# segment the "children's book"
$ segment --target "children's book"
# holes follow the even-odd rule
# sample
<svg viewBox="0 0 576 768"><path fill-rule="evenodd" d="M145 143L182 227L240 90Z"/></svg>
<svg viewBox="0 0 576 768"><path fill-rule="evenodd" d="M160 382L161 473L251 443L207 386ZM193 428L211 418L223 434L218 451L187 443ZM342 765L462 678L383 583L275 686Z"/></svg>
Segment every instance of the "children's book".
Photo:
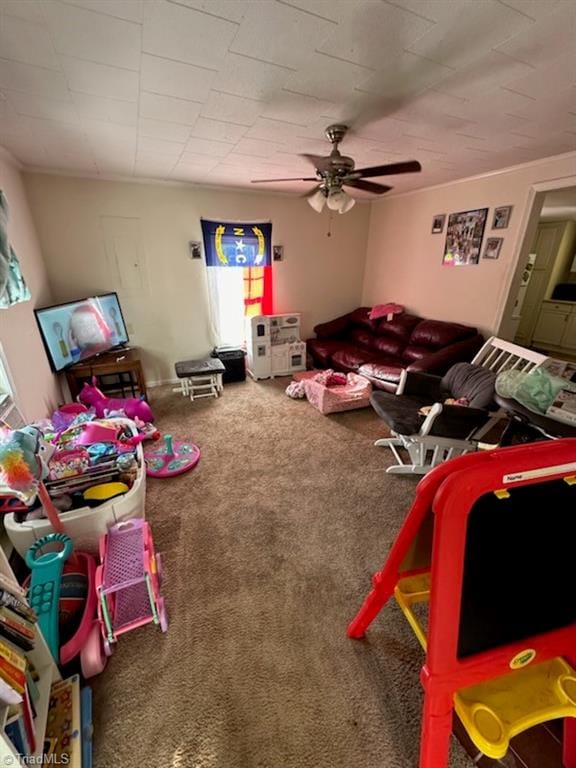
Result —
<svg viewBox="0 0 576 768"><path fill-rule="evenodd" d="M25 601L20 599L0 585L0 606L5 606L11 609L21 617L25 619L29 622L35 623L37 619L36 615L33 609L29 607Z"/></svg>
<svg viewBox="0 0 576 768"><path fill-rule="evenodd" d="M12 743L16 751L23 756L28 756L30 753L29 745L27 739L26 730L24 724L24 718L21 716L5 724L5 733Z"/></svg>
<svg viewBox="0 0 576 768"><path fill-rule="evenodd" d="M22 635L32 640L35 638L34 624L15 612L10 608L6 606L0 606L0 622L4 623Z"/></svg>
<svg viewBox="0 0 576 768"><path fill-rule="evenodd" d="M28 664L26 672L26 684L27 688L33 708L34 708L40 696L40 692L38 686L39 677L35 668L30 660L28 660Z"/></svg>
<svg viewBox="0 0 576 768"><path fill-rule="evenodd" d="M20 648L5 638L0 638L0 657L8 662L21 671L25 672L27 665L26 657Z"/></svg>
<svg viewBox="0 0 576 768"><path fill-rule="evenodd" d="M18 694L23 695L25 690L26 677L24 672L16 668L4 659L0 657L0 678L15 690Z"/></svg>
<svg viewBox="0 0 576 768"><path fill-rule="evenodd" d="M34 647L34 642L28 638L15 631L5 624L0 621L0 637L6 638L24 651L31 651Z"/></svg>
<svg viewBox="0 0 576 768"><path fill-rule="evenodd" d="M22 703L23 715L23 722L30 753L34 753L36 750L36 743L34 725L34 715L27 690L25 690Z"/></svg>

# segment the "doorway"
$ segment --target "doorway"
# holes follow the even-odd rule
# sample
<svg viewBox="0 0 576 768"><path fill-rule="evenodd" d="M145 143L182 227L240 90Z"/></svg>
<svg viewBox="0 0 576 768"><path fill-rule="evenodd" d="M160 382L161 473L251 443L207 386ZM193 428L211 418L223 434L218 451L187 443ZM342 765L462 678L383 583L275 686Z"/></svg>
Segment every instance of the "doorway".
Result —
<svg viewBox="0 0 576 768"><path fill-rule="evenodd" d="M520 345L540 351L555 357L570 359L576 358L576 186L535 193L532 211L520 257L517 274L511 289L503 324L506 328L506 337Z"/></svg>

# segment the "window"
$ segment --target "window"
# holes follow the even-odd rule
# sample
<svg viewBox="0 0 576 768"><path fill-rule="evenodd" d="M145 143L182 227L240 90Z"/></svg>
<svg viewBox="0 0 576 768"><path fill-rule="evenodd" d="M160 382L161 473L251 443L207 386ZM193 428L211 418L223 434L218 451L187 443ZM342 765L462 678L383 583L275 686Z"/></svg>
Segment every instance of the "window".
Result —
<svg viewBox="0 0 576 768"><path fill-rule="evenodd" d="M213 325L218 345L240 346L245 339L244 318L272 313L271 223L230 223L202 220L202 224Z"/></svg>
<svg viewBox="0 0 576 768"><path fill-rule="evenodd" d="M0 344L0 408L4 405L8 399L12 397L12 386L7 364L2 346Z"/></svg>
<svg viewBox="0 0 576 768"><path fill-rule="evenodd" d="M14 400L14 390L10 373L2 345L0 343L0 423L4 424L14 429L24 426L25 421Z"/></svg>

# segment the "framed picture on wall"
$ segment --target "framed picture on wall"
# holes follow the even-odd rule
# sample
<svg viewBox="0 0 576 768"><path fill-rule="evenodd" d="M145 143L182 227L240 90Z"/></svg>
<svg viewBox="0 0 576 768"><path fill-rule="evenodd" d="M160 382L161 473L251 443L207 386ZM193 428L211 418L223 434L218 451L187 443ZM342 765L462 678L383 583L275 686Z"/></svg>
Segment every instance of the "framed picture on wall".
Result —
<svg viewBox="0 0 576 768"><path fill-rule="evenodd" d="M443 232L445 222L446 218L446 214L439 215L433 216L433 220L431 234L439 234Z"/></svg>
<svg viewBox="0 0 576 768"><path fill-rule="evenodd" d="M272 254L273 261L275 262L284 261L284 251L282 245L273 245Z"/></svg>
<svg viewBox="0 0 576 768"><path fill-rule="evenodd" d="M443 260L443 266L462 266L475 265L479 263L482 241L488 213L488 208L483 208L449 214Z"/></svg>
<svg viewBox="0 0 576 768"><path fill-rule="evenodd" d="M483 256L484 259L498 259L500 254L501 249L503 242L503 238L499 237L491 237L486 239L484 251Z"/></svg>
<svg viewBox="0 0 576 768"><path fill-rule="evenodd" d="M513 206L505 206L501 207L495 208L494 212L492 225L492 229L504 229L508 228L509 223L511 216Z"/></svg>
<svg viewBox="0 0 576 768"><path fill-rule="evenodd" d="M189 241L189 248L190 258L195 259L202 259L202 245L200 241Z"/></svg>

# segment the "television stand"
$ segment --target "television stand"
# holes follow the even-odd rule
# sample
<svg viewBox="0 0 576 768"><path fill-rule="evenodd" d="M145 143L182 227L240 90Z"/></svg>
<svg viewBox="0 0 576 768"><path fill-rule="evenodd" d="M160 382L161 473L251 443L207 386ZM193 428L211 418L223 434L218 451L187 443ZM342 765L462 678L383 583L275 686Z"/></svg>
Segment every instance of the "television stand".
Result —
<svg viewBox="0 0 576 768"><path fill-rule="evenodd" d="M65 370L66 378L72 399L76 400L85 381L91 383L92 378L96 377L99 388L106 394L124 397L129 396L134 397L143 396L147 399L146 386L138 348L131 347L115 349L85 361L81 361L71 366Z"/></svg>

